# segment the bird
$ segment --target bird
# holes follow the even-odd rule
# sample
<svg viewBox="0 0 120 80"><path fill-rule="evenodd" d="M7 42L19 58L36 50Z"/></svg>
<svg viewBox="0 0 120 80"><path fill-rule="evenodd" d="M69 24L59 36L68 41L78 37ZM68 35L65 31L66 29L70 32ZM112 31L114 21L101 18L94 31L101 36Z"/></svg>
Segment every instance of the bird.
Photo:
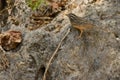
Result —
<svg viewBox="0 0 120 80"><path fill-rule="evenodd" d="M80 35L76 38L81 38L82 35L85 30L93 28L95 25L93 24L89 21L83 18L76 15L72 13L68 13L70 14L66 14L66 15L69 19L72 26L80 31Z"/></svg>

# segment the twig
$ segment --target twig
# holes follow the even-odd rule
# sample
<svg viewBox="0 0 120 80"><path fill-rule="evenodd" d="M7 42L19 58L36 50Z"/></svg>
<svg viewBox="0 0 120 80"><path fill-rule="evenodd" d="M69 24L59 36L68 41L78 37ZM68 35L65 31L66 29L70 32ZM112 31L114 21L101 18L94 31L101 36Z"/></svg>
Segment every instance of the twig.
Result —
<svg viewBox="0 0 120 80"><path fill-rule="evenodd" d="M40 16L34 17L35 16L31 17L32 19L41 20L47 20L45 19L51 20L53 18L49 17L38 17Z"/></svg>
<svg viewBox="0 0 120 80"><path fill-rule="evenodd" d="M69 33L70 31L70 27L68 30L59 43L56 49L52 55L48 63L44 73L43 78L42 80L46 80L46 75L52 61L58 50L61 45L62 42L66 37Z"/></svg>

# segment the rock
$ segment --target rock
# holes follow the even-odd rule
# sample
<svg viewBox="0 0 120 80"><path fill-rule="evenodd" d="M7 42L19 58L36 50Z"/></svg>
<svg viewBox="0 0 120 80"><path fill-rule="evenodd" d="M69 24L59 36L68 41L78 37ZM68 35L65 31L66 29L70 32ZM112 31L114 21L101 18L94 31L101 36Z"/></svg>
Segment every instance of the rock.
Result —
<svg viewBox="0 0 120 80"><path fill-rule="evenodd" d="M79 35L79 32L71 26L69 19L65 16L64 16L62 12L50 23L49 24L37 29L37 30L30 31L24 26L29 23L28 19L29 21L30 10L26 5L24 0L19 0L19 5L16 6L17 11L20 23L19 25L14 25L10 20L10 16L8 20L9 24L8 23L5 27L1 27L1 31L5 31L9 29L16 30L17 30L21 32L23 36L23 40L21 45L19 45L19 49L16 49L5 52L9 60L10 64L9 69L6 70L8 71L1 71L0 74L0 80L13 78L11 79L14 80L41 80L45 71L48 62L59 43L62 38L70 27L71 31L62 43L55 57L54 57L48 70L46 80L119 80L120 78L120 35L120 26L119 28L120 22L119 15L120 9L119 5L120 1L118 0L76 0L71 3L73 4L75 3L77 7L70 11L73 13L81 17L85 17L87 19L92 21L96 26L93 30L85 31L80 39L75 38ZM60 26L60 30L56 32L56 28L59 27ZM19 7L17 6L24 7L19 9Z"/></svg>
<svg viewBox="0 0 120 80"><path fill-rule="evenodd" d="M0 71L2 71L8 69L10 64L9 65L9 61L6 55L2 49L1 48L0 46Z"/></svg>

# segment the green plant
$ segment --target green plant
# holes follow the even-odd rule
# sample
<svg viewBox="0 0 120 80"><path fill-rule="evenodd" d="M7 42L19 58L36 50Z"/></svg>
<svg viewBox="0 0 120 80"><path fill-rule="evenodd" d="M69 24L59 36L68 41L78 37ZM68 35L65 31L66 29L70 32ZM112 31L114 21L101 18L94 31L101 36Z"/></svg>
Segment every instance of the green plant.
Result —
<svg viewBox="0 0 120 80"><path fill-rule="evenodd" d="M32 10L36 10L41 4L46 3L45 0L26 0L28 6L32 8Z"/></svg>

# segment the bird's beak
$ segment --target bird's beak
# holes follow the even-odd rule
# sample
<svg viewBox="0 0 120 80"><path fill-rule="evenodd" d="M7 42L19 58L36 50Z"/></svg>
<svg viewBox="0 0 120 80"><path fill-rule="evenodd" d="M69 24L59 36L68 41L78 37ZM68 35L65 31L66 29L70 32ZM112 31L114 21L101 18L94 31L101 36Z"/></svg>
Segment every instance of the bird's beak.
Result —
<svg viewBox="0 0 120 80"><path fill-rule="evenodd" d="M68 16L68 14L64 14L67 16Z"/></svg>
<svg viewBox="0 0 120 80"><path fill-rule="evenodd" d="M68 12L69 14L68 10L67 10L63 12L63 15L68 16Z"/></svg>

